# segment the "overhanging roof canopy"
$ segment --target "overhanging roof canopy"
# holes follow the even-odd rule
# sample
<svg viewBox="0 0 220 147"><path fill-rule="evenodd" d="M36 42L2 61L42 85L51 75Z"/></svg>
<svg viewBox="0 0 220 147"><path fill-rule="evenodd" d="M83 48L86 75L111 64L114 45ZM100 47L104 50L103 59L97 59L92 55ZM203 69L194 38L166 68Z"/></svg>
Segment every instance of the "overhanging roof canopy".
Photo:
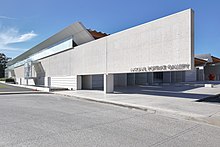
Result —
<svg viewBox="0 0 220 147"><path fill-rule="evenodd" d="M81 22L77 22L67 27L61 31L52 36L44 41L37 45L20 55L15 58L8 63L8 66L15 64L15 63L26 59L32 55L51 46L60 42L68 38L72 37L74 41L77 45L80 45L94 40L94 38L84 26Z"/></svg>
<svg viewBox="0 0 220 147"><path fill-rule="evenodd" d="M208 62L213 62L212 59L211 54L196 54L195 56L196 58L204 60Z"/></svg>
<svg viewBox="0 0 220 147"><path fill-rule="evenodd" d="M215 63L220 63L220 58L219 58L212 56L211 56L214 64Z"/></svg>
<svg viewBox="0 0 220 147"><path fill-rule="evenodd" d="M203 66L208 62L206 61L195 57L194 60L195 67L196 66Z"/></svg>

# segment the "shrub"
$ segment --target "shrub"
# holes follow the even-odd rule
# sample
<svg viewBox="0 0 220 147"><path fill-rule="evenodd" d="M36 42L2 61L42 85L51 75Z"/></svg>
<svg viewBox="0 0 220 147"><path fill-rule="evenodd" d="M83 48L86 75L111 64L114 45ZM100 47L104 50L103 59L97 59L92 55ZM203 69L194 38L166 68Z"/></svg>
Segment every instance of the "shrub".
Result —
<svg viewBox="0 0 220 147"><path fill-rule="evenodd" d="M15 84L15 80L12 78L9 78L5 79L6 84L7 83L11 83Z"/></svg>
<svg viewBox="0 0 220 147"><path fill-rule="evenodd" d="M0 78L0 81L5 81L7 79L5 78Z"/></svg>

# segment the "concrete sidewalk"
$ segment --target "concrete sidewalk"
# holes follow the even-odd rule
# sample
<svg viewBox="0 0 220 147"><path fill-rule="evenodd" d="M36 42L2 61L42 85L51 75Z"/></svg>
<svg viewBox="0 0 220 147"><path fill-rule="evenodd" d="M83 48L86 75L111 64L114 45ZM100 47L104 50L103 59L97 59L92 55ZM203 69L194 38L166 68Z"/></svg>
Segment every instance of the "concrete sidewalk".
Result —
<svg viewBox="0 0 220 147"><path fill-rule="evenodd" d="M55 91L51 93L62 95L83 99L99 102L123 106L131 108L141 109L147 111L152 111L159 114L163 115L167 115L171 117L181 117L181 118L194 120L207 123L214 125L220 126L220 105L212 103L195 102L200 99L208 96L212 96L220 93L220 85L216 85L215 88L200 87L192 88L188 90L182 91L170 91L164 90L162 94L160 92L154 91L146 90L150 93L128 93L124 92L120 93L117 92L113 94L105 94L101 91L90 90L68 91ZM171 97L170 95L171 92ZM153 95L152 92L153 91Z"/></svg>

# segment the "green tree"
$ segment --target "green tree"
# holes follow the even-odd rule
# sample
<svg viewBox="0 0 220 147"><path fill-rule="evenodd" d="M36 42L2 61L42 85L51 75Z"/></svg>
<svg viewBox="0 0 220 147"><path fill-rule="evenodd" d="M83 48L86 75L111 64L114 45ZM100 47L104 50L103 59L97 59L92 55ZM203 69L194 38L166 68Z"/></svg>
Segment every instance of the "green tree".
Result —
<svg viewBox="0 0 220 147"><path fill-rule="evenodd" d="M5 76L5 68L6 70L7 66L8 61L12 58L7 57L4 53L0 53L0 78L6 77Z"/></svg>

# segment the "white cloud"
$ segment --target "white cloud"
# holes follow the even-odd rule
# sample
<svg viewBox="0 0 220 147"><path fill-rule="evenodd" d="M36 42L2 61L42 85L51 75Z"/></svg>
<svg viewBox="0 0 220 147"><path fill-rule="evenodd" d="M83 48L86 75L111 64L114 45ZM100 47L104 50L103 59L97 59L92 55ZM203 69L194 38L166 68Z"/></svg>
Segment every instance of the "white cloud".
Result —
<svg viewBox="0 0 220 147"><path fill-rule="evenodd" d="M13 20L17 18L15 18L4 16L0 16L0 19L8 19Z"/></svg>
<svg viewBox="0 0 220 147"><path fill-rule="evenodd" d="M0 50L9 50L7 51L19 50L19 48L17 48L11 47L11 44L19 43L28 41L37 36L37 34L32 31L28 33L22 34L20 33L18 29L14 28L2 28L1 26L0 31Z"/></svg>

